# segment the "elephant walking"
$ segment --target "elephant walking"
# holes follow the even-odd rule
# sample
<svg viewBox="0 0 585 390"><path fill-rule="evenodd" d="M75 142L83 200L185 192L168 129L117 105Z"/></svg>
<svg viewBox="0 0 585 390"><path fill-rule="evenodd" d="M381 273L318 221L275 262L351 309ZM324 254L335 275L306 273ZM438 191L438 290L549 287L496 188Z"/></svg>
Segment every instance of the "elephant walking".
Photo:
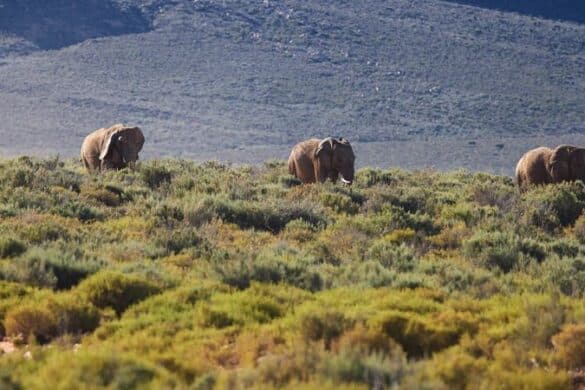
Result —
<svg viewBox="0 0 585 390"><path fill-rule="evenodd" d="M529 151L522 156L516 167L516 178L517 184L521 191L526 190L528 186L556 183L567 181L581 180L585 181L585 148L581 148L569 145L561 145L554 149L546 147L540 147Z"/></svg>
<svg viewBox="0 0 585 390"><path fill-rule="evenodd" d="M308 183L323 182L329 179L334 182L340 177L342 182L346 184L351 185L354 179L354 168L355 156L351 145L348 140L341 138L337 139L331 137L321 140L314 138L301 142L294 146L289 157L288 162L289 173L295 176L304 183Z"/></svg>
<svg viewBox="0 0 585 390"><path fill-rule="evenodd" d="M117 124L109 128L101 128L89 134L85 139L81 148L81 158L86 168L90 171L97 171L107 169L120 169L126 167L129 163L133 163L138 160L138 154L142 149L145 139L141 130L137 127L128 127L122 124Z"/></svg>

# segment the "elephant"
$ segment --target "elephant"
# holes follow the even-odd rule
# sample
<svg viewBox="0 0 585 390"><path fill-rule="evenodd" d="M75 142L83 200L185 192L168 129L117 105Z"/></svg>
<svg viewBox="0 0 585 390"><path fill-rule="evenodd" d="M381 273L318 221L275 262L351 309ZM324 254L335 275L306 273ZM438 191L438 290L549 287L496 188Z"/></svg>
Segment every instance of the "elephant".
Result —
<svg viewBox="0 0 585 390"><path fill-rule="evenodd" d="M354 179L354 168L355 156L351 144L347 139L329 137L322 140L314 138L296 144L291 151L288 161L288 165L289 173L299 179L304 183L325 182L328 178L335 183L339 177L344 184L351 185Z"/></svg>
<svg viewBox="0 0 585 390"><path fill-rule="evenodd" d="M98 171L108 169L120 169L139 160L138 154L142 149L145 139L140 127L129 127L122 124L117 124L111 127L99 129L89 134L85 139L81 147L81 159L85 166L90 171Z"/></svg>
<svg viewBox="0 0 585 390"><path fill-rule="evenodd" d="M524 154L517 164L515 173L518 187L522 192L532 185L540 185L570 181L581 180L585 182L585 148L582 148L570 145L562 145L553 149L546 147L541 147L531 150Z"/></svg>

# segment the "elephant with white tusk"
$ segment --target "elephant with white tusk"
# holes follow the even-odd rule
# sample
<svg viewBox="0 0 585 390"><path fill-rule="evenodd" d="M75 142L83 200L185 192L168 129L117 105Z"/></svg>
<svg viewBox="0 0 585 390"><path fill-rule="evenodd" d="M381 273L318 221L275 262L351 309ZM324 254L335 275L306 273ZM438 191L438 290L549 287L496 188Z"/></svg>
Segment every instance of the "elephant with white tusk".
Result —
<svg viewBox="0 0 585 390"><path fill-rule="evenodd" d="M350 185L353 184L355 168L354 170L355 156L351 144L347 139L329 137L322 140L314 138L301 142L294 146L289 157L288 162L289 173L295 176L304 183L324 182L328 179L335 182L339 177L344 184Z"/></svg>
<svg viewBox="0 0 585 390"><path fill-rule="evenodd" d="M97 171L107 169L120 169L132 164L138 160L138 154L142 149L145 139L141 130L137 127L128 127L122 124L117 124L109 128L102 128L93 132L86 137L81 148L81 158L86 168L90 171Z"/></svg>
<svg viewBox="0 0 585 390"><path fill-rule="evenodd" d="M554 149L546 147L540 147L529 151L522 156L516 167L516 179L518 187L522 192L532 185L539 185L569 181L581 180L585 182L585 148L568 145L561 145Z"/></svg>

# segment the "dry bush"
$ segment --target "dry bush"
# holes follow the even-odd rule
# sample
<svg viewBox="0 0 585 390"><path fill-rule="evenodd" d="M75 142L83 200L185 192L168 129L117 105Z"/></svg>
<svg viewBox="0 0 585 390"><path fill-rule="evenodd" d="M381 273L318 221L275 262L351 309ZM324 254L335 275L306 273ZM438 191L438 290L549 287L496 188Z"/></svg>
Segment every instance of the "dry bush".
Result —
<svg viewBox="0 0 585 390"><path fill-rule="evenodd" d="M570 324L564 326L561 331L552 338L552 342L555 347L557 356L563 365L568 368L580 368L585 367L585 324Z"/></svg>

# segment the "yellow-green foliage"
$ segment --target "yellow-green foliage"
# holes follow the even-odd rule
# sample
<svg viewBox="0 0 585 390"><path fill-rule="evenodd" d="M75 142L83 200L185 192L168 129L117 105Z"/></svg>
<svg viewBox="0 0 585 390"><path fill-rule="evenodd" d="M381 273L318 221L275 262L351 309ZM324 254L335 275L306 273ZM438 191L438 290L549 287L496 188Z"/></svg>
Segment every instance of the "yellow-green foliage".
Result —
<svg viewBox="0 0 585 390"><path fill-rule="evenodd" d="M46 307L30 303L28 304L21 304L16 306L7 312L5 316L4 326L6 330L6 335L14 337L18 336L27 338L33 336L41 341L47 341L56 336L56 321L51 311Z"/></svg>
<svg viewBox="0 0 585 390"><path fill-rule="evenodd" d="M585 366L585 324L581 323L582 324L569 324L563 327L562 331L552 338L552 342L555 347L559 358L564 364L570 368L579 368Z"/></svg>
<svg viewBox="0 0 585 390"><path fill-rule="evenodd" d="M352 189L339 184L302 185L287 173L284 162L274 161L259 167L231 167L216 162L198 163L176 160L142 162L135 168L89 175L76 162L22 158L0 162L0 335L15 342L18 351L0 356L0 388L111 388L356 389L360 388L539 389L568 388L574 374L584 365L585 281L585 196L579 184L565 183L518 193L510 178L483 173L386 170L367 168L358 171Z"/></svg>
<svg viewBox="0 0 585 390"><path fill-rule="evenodd" d="M92 276L83 281L77 288L82 296L89 302L99 308L111 308L119 314L123 312L127 307L146 298L160 291L160 289L153 283L140 277L128 276L122 274L110 272L103 272Z"/></svg>

